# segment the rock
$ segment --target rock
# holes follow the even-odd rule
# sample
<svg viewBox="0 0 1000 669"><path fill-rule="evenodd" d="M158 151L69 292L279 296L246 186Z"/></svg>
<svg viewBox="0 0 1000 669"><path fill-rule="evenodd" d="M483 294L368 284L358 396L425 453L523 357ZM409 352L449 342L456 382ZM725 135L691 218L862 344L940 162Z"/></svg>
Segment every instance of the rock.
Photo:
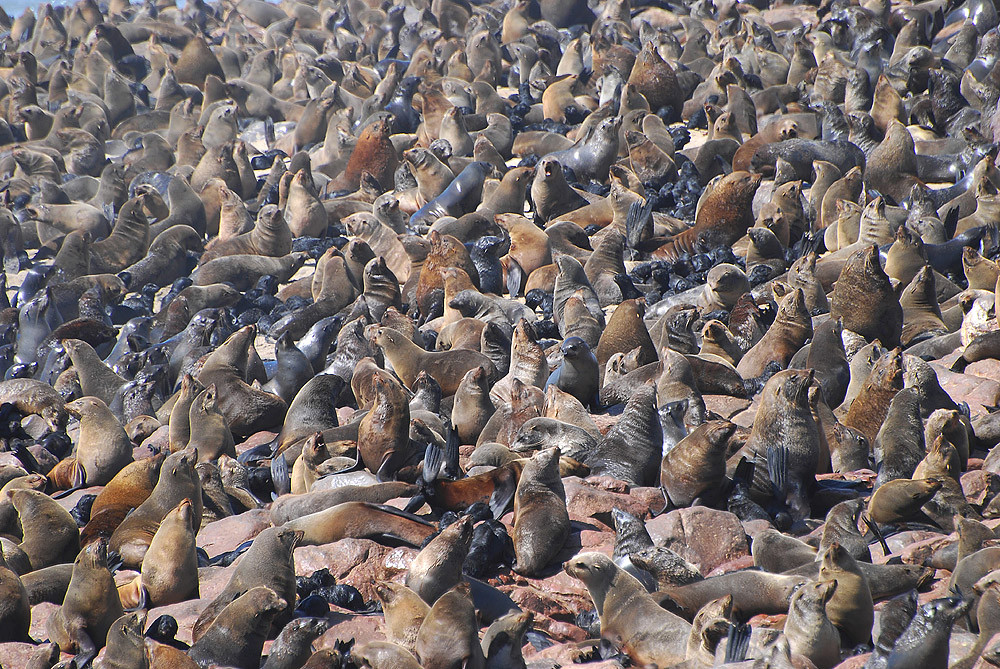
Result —
<svg viewBox="0 0 1000 669"><path fill-rule="evenodd" d="M406 571L418 551L412 548L389 548L370 540L350 538L319 546L305 546L296 548L294 555L297 575L306 576L322 568L326 567L338 582L351 585L357 588L366 600L375 599L374 586L378 581L395 580Z"/></svg>
<svg viewBox="0 0 1000 669"><path fill-rule="evenodd" d="M6 643L0 643L0 666L5 667L26 667L34 656L42 651L44 647L26 643L8 642ZM67 659L72 656L63 652L60 656L61 659Z"/></svg>
<svg viewBox="0 0 1000 669"><path fill-rule="evenodd" d="M836 665L835 669L862 669L867 662L871 654L869 653L864 654L851 657Z"/></svg>
<svg viewBox="0 0 1000 669"><path fill-rule="evenodd" d="M274 432L263 431L255 434L248 438L243 442L236 445L237 454L240 454L257 446L271 442L278 434Z"/></svg>
<svg viewBox="0 0 1000 669"><path fill-rule="evenodd" d="M669 548L697 566L703 574L709 573L720 565L749 555L749 540L738 518L733 514L704 507L692 507L675 510L648 521L646 527L655 543Z"/></svg>
<svg viewBox="0 0 1000 669"><path fill-rule="evenodd" d="M133 449L133 459L140 459L156 452L167 452L169 455L169 431L167 425L163 425L156 430L141 443L139 447Z"/></svg>
<svg viewBox="0 0 1000 669"><path fill-rule="evenodd" d="M708 577L715 576L738 570L750 568L754 566L753 556L749 555L745 555L731 561L726 562L717 566L709 573L704 576Z"/></svg>
<svg viewBox="0 0 1000 669"><path fill-rule="evenodd" d="M725 419L730 420L739 413L744 411L749 408L752 400L722 395L703 395L703 399L707 410L715 413Z"/></svg>
<svg viewBox="0 0 1000 669"><path fill-rule="evenodd" d="M650 516L650 509L642 501L628 494L628 489L623 482L603 477L599 480L589 478L585 480L578 477L567 477L563 481L566 493L567 506L575 517L596 519L613 530L612 509L617 508L628 512L642 519ZM621 486L624 486L624 490L615 490Z"/></svg>
<svg viewBox="0 0 1000 669"><path fill-rule="evenodd" d="M970 373L960 374L951 371L943 365L934 362L930 363L937 374L939 382L943 390L957 402L965 401L969 404L973 417L987 412L986 406L996 406L1000 400L1000 383L992 379L1000 377L984 378ZM998 361L982 361L993 362L1000 365Z"/></svg>
<svg viewBox="0 0 1000 669"><path fill-rule="evenodd" d="M983 470L965 472L961 477L961 485L964 493L970 504L981 507L988 503L992 498L1000 492L1000 476Z"/></svg>
<svg viewBox="0 0 1000 669"><path fill-rule="evenodd" d="M950 537L942 535L935 536L914 542L902 548L899 554L903 563L917 565L923 565L935 552L956 540Z"/></svg>
<svg viewBox="0 0 1000 669"><path fill-rule="evenodd" d="M232 551L246 541L252 539L271 525L268 511L261 509L254 509L240 514L220 519L202 526L197 536L197 544L207 552L209 556L214 557L225 552Z"/></svg>
<svg viewBox="0 0 1000 669"><path fill-rule="evenodd" d="M947 535L943 532L935 532L919 530L914 530L899 533L886 538L886 541L890 549L893 554L900 554L911 544L929 539L936 539Z"/></svg>
<svg viewBox="0 0 1000 669"><path fill-rule="evenodd" d="M371 641L385 641L386 637L383 630L384 620L382 616L368 616L335 611L327 616L330 626L326 633L314 642L314 649L333 648L337 641L347 641L354 638L356 647Z"/></svg>
<svg viewBox="0 0 1000 669"><path fill-rule="evenodd" d="M162 615L169 614L176 619L178 626L178 632L175 638L188 644L192 644L192 632L194 625L202 611L207 607L218 593L206 597L203 592L203 599L190 600L152 609L147 614L147 620L150 624Z"/></svg>

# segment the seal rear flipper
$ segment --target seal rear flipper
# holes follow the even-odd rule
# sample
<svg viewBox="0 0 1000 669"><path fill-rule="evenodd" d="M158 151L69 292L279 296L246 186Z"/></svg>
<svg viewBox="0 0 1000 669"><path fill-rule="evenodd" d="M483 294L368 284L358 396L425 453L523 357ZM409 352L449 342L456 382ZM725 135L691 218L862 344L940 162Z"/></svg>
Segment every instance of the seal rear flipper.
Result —
<svg viewBox="0 0 1000 669"><path fill-rule="evenodd" d="M625 226L626 230L626 240L629 250L633 252L637 251L642 238L643 234L652 221L652 216L653 202L651 197L644 202L637 200L630 205L626 218Z"/></svg>
<svg viewBox="0 0 1000 669"><path fill-rule="evenodd" d="M727 643L725 657L725 664L741 662L745 660L748 652L751 638L752 628L748 625L744 623L739 623L730 625L727 637Z"/></svg>
<svg viewBox="0 0 1000 669"><path fill-rule="evenodd" d="M291 482L290 473L287 462L283 454L279 454L278 456L272 459L270 468L274 490L271 498L276 499L282 495L287 494L291 492Z"/></svg>
<svg viewBox="0 0 1000 669"><path fill-rule="evenodd" d="M426 445L422 471L422 481L428 484L432 483L438 479L445 466L445 455L442 449L434 443L430 443Z"/></svg>
<svg viewBox="0 0 1000 669"><path fill-rule="evenodd" d="M498 520L503 516L513 499L516 492L517 480L512 478L498 480L490 497L489 506L494 518Z"/></svg>
<svg viewBox="0 0 1000 669"><path fill-rule="evenodd" d="M225 552L220 554L215 557L208 560L208 566L217 566L226 567L232 564L236 558L248 550L253 545L253 539L244 542L231 551Z"/></svg>

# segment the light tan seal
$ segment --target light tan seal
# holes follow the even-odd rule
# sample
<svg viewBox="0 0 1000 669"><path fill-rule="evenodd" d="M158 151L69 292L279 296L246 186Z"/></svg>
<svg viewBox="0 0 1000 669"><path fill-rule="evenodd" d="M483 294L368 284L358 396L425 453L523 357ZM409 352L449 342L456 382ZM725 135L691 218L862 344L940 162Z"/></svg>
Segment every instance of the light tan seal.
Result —
<svg viewBox="0 0 1000 669"><path fill-rule="evenodd" d="M686 647L691 627L686 621L660 607L637 579L618 567L608 556L597 553L582 553L564 564L566 573L582 581L588 588L600 618L602 638L621 648L636 665L670 666L683 662L686 656Z"/></svg>
<svg viewBox="0 0 1000 669"><path fill-rule="evenodd" d="M124 614L107 560L107 543L102 539L90 544L81 551L75 560L71 580L62 606L49 618L46 628L49 639L57 644L65 652L76 652L78 661L81 666L92 659L105 644L112 624Z"/></svg>
<svg viewBox="0 0 1000 669"><path fill-rule="evenodd" d="M190 499L184 499L164 517L151 542L143 561L140 573L133 581L118 589L123 603L132 608L141 605L145 608L164 606L198 597L199 590L198 571L198 560L196 551L194 507Z"/></svg>

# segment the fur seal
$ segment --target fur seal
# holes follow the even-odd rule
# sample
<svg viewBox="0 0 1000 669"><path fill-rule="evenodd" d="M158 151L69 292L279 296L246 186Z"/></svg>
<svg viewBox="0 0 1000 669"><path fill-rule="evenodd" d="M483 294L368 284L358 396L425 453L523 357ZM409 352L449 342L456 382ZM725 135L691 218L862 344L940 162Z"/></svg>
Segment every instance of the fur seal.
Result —
<svg viewBox="0 0 1000 669"><path fill-rule="evenodd" d="M568 537L570 528L564 490L559 470L559 448L549 448L532 457L521 472L514 498L514 523L512 536L516 558L514 570L525 575L536 575L543 570L563 547Z"/></svg>
<svg viewBox="0 0 1000 669"><path fill-rule="evenodd" d="M84 397L66 405L66 409L72 415L80 419L80 436L78 440L76 456L79 464L83 467L86 485L105 485L127 465L132 461L132 442L119 422L104 403L96 397Z"/></svg>
<svg viewBox="0 0 1000 669"><path fill-rule="evenodd" d="M194 507L193 520L196 530L201 525L202 501L200 481L195 469L197 454L192 448L168 455L159 470L159 478L148 497L118 525L111 535L108 546L120 555L124 565L134 569L139 569L150 544L163 518L185 498L191 500Z"/></svg>
<svg viewBox="0 0 1000 669"><path fill-rule="evenodd" d="M475 620L475 608L471 599L469 584L464 580L442 595L431 608L420 627L415 644L416 656L424 668L442 668L452 666L464 666L470 669L484 669L485 660L478 636L478 626Z"/></svg>
<svg viewBox="0 0 1000 669"><path fill-rule="evenodd" d="M420 371L425 371L441 385L443 396L447 397L455 394L466 372L479 366L487 370L491 378L495 377L496 369L491 360L477 351L458 349L450 351L425 351L397 331L390 328L377 328L374 341L381 349L406 387L410 388Z"/></svg>
<svg viewBox="0 0 1000 669"><path fill-rule="evenodd" d="M259 664L267 634L275 618L288 607L288 603L267 586L256 586L248 589L225 607L206 630L197 639L189 652L191 658L203 665L217 664L248 669Z"/></svg>
<svg viewBox="0 0 1000 669"><path fill-rule="evenodd" d="M164 606L197 597L199 592L197 571L198 561L196 552L194 506L190 499L184 499L164 517L152 539L143 561L139 576L129 585L133 591L127 594L119 587L119 594L124 602L128 600L132 607L145 602L149 607Z"/></svg>
<svg viewBox="0 0 1000 669"><path fill-rule="evenodd" d="M686 645L691 626L681 618L659 607L637 580L614 564L606 555L595 553L584 553L573 558L564 564L565 572L583 582L589 590L600 617L602 637L623 650L636 664L651 664L666 666L682 662L686 655Z"/></svg>
<svg viewBox="0 0 1000 669"><path fill-rule="evenodd" d="M724 177L715 187L699 208L694 227L682 232L655 252L655 256L672 260L684 253L689 253L724 245L729 245L744 235L753 224L753 216L750 204L761 181L761 175L738 171Z"/></svg>
<svg viewBox="0 0 1000 669"><path fill-rule="evenodd" d="M82 665L90 661L105 644L111 627L124 613L107 561L107 543L101 538L82 549L74 562L72 577L62 605L49 619L46 629L50 640L66 652L77 652L76 660Z"/></svg>
<svg viewBox="0 0 1000 669"><path fill-rule="evenodd" d="M295 599L295 581L293 555L294 548L302 539L302 532L282 527L272 527L265 530L255 537L249 550L245 553L233 572L225 588L202 612L195 623L192 632L192 637L196 643L210 632L227 608L243 594L255 588L265 588L271 591L281 603L276 605L272 616L268 617L268 625L259 631L265 636L273 624L275 630L279 629L290 619Z"/></svg>

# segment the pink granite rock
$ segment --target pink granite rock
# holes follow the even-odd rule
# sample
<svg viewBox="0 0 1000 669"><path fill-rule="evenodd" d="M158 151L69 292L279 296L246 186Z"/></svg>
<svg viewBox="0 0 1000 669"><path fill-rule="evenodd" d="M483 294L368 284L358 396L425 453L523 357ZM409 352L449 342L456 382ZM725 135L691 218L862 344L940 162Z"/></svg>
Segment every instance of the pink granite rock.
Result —
<svg viewBox="0 0 1000 669"><path fill-rule="evenodd" d="M264 509L253 509L243 513L214 521L202 526L197 536L197 545L205 549L209 556L214 557L222 553L233 550L246 541L253 538L271 525L268 511Z"/></svg>
<svg viewBox="0 0 1000 669"><path fill-rule="evenodd" d="M703 574L708 573L721 564L749 555L749 541L741 523L734 514L705 507L692 507L675 510L648 521L646 527L655 543L669 548L699 567Z"/></svg>
<svg viewBox="0 0 1000 669"><path fill-rule="evenodd" d="M418 551L412 548L390 548L366 539L344 539L334 543L317 546L304 546L296 548L294 557L297 575L308 575L322 568L326 567L338 582L351 585L358 589L366 600L374 599L374 587L377 582L387 580L398 580L407 569Z"/></svg>

